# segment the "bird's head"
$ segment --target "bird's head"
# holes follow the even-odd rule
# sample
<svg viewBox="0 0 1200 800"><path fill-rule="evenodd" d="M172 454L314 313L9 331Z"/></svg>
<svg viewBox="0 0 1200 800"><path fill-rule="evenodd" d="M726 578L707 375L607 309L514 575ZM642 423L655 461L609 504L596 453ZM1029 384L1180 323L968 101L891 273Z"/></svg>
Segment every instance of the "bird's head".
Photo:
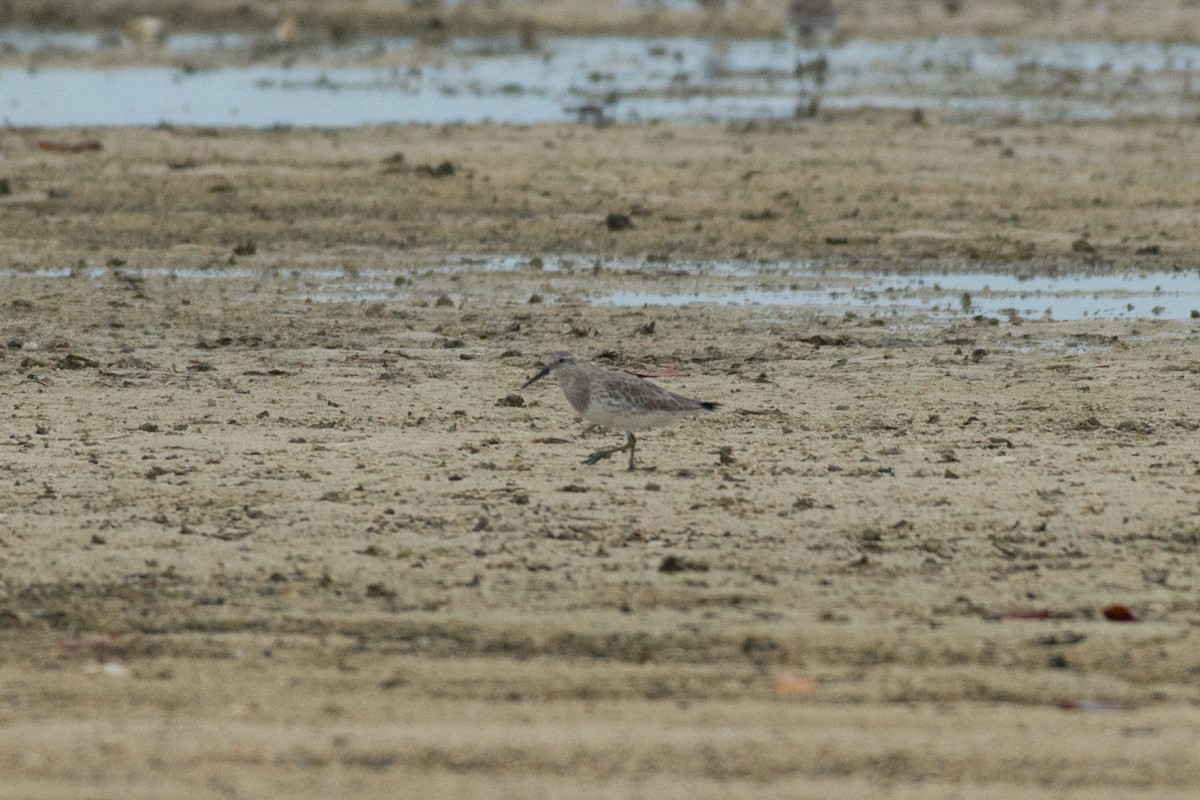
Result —
<svg viewBox="0 0 1200 800"><path fill-rule="evenodd" d="M526 388L537 381L565 366L572 365L576 363L574 356L570 352L564 351L555 351L545 356L543 360L543 368L523 385L522 389Z"/></svg>

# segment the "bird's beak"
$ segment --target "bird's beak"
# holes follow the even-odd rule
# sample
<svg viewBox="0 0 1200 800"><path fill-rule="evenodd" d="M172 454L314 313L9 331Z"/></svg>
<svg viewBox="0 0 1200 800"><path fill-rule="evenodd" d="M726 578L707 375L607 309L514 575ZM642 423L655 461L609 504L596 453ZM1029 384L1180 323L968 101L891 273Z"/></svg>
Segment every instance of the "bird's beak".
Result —
<svg viewBox="0 0 1200 800"><path fill-rule="evenodd" d="M545 367L527 381L521 388L524 389L548 375L551 371L551 367Z"/></svg>

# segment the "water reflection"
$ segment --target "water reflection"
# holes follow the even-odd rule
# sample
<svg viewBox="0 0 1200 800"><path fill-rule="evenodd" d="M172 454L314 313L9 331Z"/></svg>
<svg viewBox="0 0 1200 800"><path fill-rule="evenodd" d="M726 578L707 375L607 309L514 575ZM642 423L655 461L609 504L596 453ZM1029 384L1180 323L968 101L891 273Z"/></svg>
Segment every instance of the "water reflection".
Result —
<svg viewBox="0 0 1200 800"><path fill-rule="evenodd" d="M363 124L480 122L531 123L603 118L621 121L713 122L791 118L807 84L792 73L794 46L781 40L751 40L715 44L705 39L546 38L537 53L498 45L492 40L455 40L447 47L421 48L410 38L372 38L342 46L324 45L289 57L295 64L263 63L205 69L198 58L186 68L154 67L99 70L52 68L0 70L0 111L12 125L64 126L137 124L346 126ZM1007 116L1029 120L1084 120L1142 116L1189 117L1200 113L1200 94L1191 85L1200 49L1192 44L1015 41L964 37L898 42L850 40L828 51L829 68L820 100L826 109L921 108L952 120L981 121ZM178 56L247 50L254 44L248 37L191 35L169 38L166 51ZM96 48L100 40L85 34L7 34L0 35L0 48L22 52L32 47ZM367 59L393 66L354 66ZM714 69L714 48L720 48L720 69Z"/></svg>

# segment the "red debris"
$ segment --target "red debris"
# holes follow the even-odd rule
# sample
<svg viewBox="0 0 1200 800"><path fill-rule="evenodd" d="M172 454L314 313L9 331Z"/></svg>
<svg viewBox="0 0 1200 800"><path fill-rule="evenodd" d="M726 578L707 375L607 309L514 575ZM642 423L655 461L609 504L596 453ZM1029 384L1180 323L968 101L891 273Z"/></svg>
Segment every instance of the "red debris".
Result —
<svg viewBox="0 0 1200 800"><path fill-rule="evenodd" d="M1129 706L1108 698L1080 698L1082 699L1060 701L1058 705L1060 709L1070 711L1093 712L1108 712L1130 710Z"/></svg>
<svg viewBox="0 0 1200 800"><path fill-rule="evenodd" d="M773 685L776 695L781 696L805 697L815 695L817 688L817 682L812 676L801 673L788 673L775 676L773 680Z"/></svg>
<svg viewBox="0 0 1200 800"><path fill-rule="evenodd" d="M1140 622L1141 620L1133 611L1126 606L1121 604L1116 604L1105 607L1102 611L1103 616L1107 620L1115 622Z"/></svg>
<svg viewBox="0 0 1200 800"><path fill-rule="evenodd" d="M648 373L637 372L630 370L624 370L629 374L642 378L687 377L689 373L673 367L669 367L660 371Z"/></svg>
<svg viewBox="0 0 1200 800"><path fill-rule="evenodd" d="M35 141L37 148L44 151L63 153L76 153L102 151L103 146L99 139L85 139L72 142L62 142L39 139Z"/></svg>

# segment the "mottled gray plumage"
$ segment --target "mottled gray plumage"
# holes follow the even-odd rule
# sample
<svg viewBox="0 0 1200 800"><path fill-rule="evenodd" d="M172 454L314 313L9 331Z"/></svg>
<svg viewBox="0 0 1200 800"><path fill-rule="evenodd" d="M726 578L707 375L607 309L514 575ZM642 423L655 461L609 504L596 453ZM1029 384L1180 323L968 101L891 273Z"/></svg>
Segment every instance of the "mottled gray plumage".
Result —
<svg viewBox="0 0 1200 800"><path fill-rule="evenodd" d="M583 419L601 426L625 432L628 440L624 446L600 451L591 455L585 463L593 463L614 453L629 450L629 469L634 470L635 431L668 425L686 415L717 409L716 403L698 401L672 392L628 373L579 366L572 354L566 351L557 351L545 356L543 369L525 383L523 389L553 372L558 378L562 389L570 404Z"/></svg>

